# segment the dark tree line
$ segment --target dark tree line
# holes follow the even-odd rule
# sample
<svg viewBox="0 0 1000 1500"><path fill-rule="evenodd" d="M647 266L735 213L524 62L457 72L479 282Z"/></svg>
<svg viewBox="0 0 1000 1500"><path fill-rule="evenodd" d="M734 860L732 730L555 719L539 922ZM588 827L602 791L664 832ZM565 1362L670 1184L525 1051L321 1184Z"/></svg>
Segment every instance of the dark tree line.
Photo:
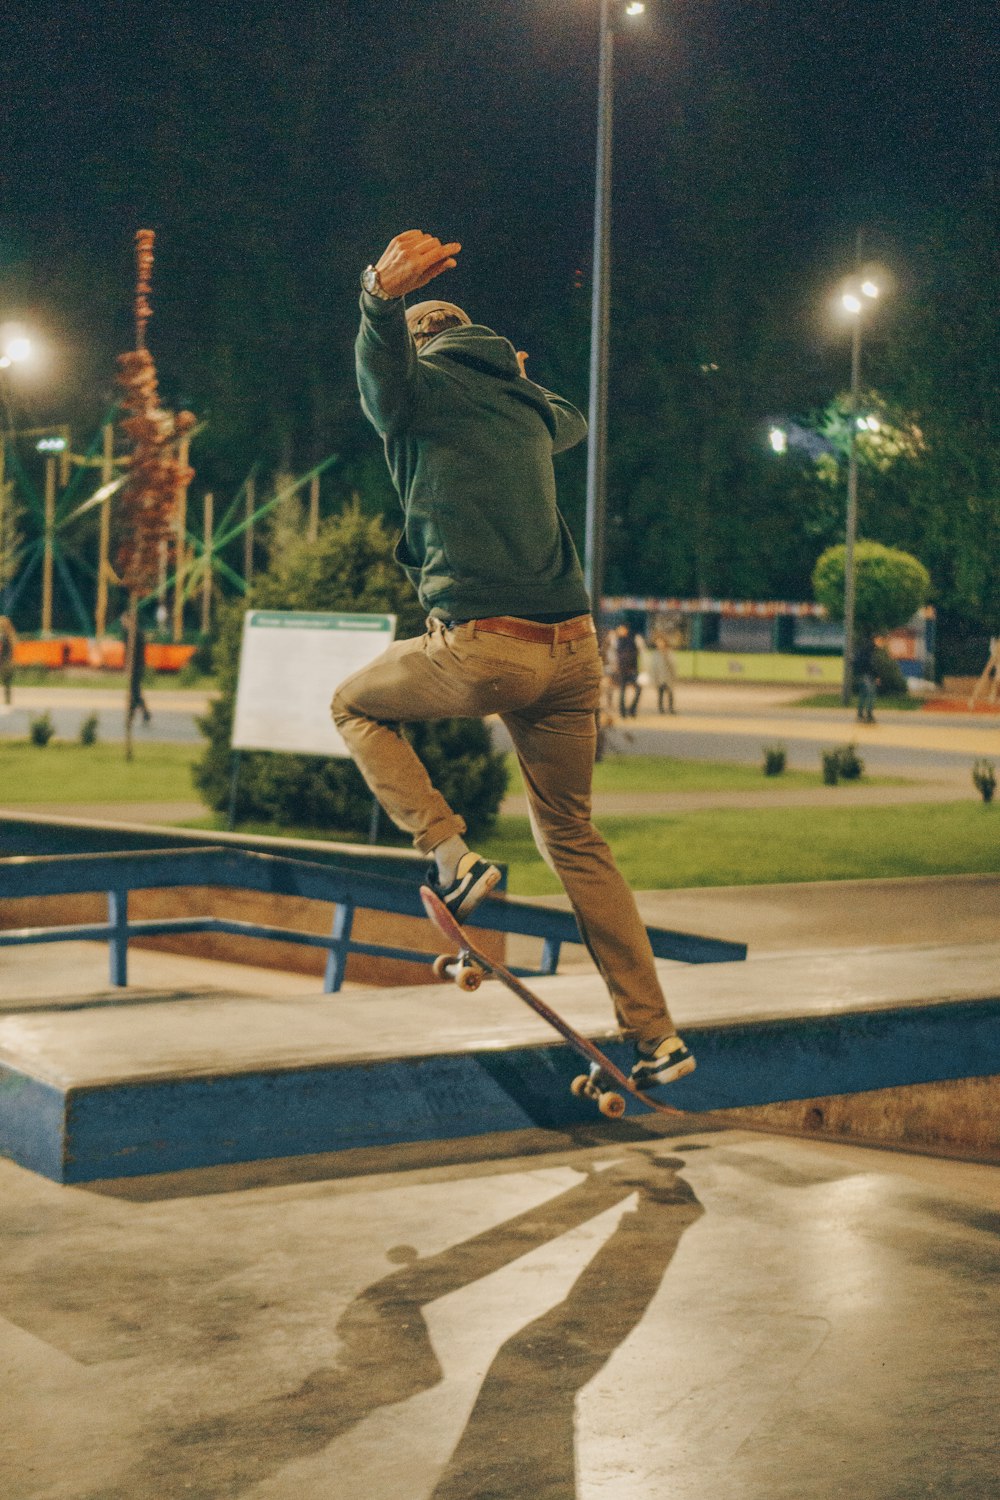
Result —
<svg viewBox="0 0 1000 1500"><path fill-rule="evenodd" d="M369 513L395 514L379 446L357 410L352 354L358 271L395 230L414 224L461 237L467 248L447 292L532 354L528 372L586 405L592 164L572 144L577 96L592 93L592 37L569 30L526 53L500 14L467 38L432 7L411 44L377 73L361 65L364 19L347 26L334 8L306 7L292 26L277 11L240 35L209 9L143 18L145 57L127 104L149 123L139 136L109 116L106 137L79 140L86 202L54 239L30 212L4 246L0 293L63 328L76 381L62 393L59 416L96 424L112 391L113 352L127 314L131 234L141 221L158 229L160 291L150 337L170 405L189 407L208 424L195 456L200 486L231 494L251 467L300 472L334 451L340 460L323 481L327 509L357 493ZM766 446L768 422L790 416L815 429L848 382L848 345L820 325L831 281L851 268L851 234L836 239L802 193L798 142L774 95L737 68L692 52L678 68L669 38L632 54L623 46L615 191L608 554L609 591L669 595L808 598L815 558L843 535L842 477L793 452L780 460ZM897 267L899 285L866 342L866 387L886 414L921 433L919 451L862 467L861 534L913 552L930 568L937 602L959 634L1000 630L1000 461L997 436L997 189L987 177L958 214L871 241L874 252ZM560 461L564 506L578 537L583 530L583 452ZM454 118L452 102L460 80L471 78L481 107ZM570 27L569 7L552 12Z"/></svg>

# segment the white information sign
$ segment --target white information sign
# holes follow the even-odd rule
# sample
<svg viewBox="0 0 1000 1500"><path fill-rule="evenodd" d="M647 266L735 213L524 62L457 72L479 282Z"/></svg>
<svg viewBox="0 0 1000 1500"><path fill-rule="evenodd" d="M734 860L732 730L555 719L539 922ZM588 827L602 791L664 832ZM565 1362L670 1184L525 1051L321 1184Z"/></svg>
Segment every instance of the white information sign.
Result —
<svg viewBox="0 0 1000 1500"><path fill-rule="evenodd" d="M330 716L330 703L336 687L346 678L381 655L394 639L396 617L391 615L315 613L292 611L250 610L244 620L232 739L232 749L262 750L346 757L349 753Z"/></svg>

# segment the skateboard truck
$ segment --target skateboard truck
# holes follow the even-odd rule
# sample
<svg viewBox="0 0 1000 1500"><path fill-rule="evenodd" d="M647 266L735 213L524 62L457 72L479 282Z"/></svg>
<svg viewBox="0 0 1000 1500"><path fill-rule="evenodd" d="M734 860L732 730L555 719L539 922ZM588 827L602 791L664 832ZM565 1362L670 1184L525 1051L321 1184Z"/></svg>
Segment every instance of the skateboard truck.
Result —
<svg viewBox="0 0 1000 1500"><path fill-rule="evenodd" d="M470 993L479 989L484 977L484 970L472 960L471 956L466 949L456 956L449 954L439 955L432 964L432 970L436 978L442 981L447 979L452 981L462 990Z"/></svg>
<svg viewBox="0 0 1000 1500"><path fill-rule="evenodd" d="M602 1067L593 1062L587 1074L576 1075L570 1086L571 1092L577 1098L585 1097L595 1100L601 1113L612 1119L621 1118L625 1111L625 1099L620 1093L601 1087L605 1079Z"/></svg>

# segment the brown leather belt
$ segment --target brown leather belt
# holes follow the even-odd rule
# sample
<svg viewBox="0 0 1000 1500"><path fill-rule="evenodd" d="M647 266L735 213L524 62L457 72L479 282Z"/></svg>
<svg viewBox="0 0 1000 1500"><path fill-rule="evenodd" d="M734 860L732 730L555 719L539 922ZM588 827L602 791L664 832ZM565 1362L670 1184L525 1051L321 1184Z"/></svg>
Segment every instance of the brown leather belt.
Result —
<svg viewBox="0 0 1000 1500"><path fill-rule="evenodd" d="M577 640L597 632L591 615L582 615L554 624L545 624L516 617L500 616L470 621L476 633L481 632L494 633L528 641L546 644Z"/></svg>

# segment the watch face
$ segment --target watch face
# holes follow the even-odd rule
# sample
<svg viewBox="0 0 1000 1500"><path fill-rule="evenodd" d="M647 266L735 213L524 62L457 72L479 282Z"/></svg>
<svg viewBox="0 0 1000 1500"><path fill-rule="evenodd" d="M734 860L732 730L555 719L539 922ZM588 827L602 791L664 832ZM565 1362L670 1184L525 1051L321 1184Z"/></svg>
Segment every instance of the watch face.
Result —
<svg viewBox="0 0 1000 1500"><path fill-rule="evenodd" d="M374 293L378 286L378 275L374 267L369 266L362 274L362 281L363 289L370 294Z"/></svg>

